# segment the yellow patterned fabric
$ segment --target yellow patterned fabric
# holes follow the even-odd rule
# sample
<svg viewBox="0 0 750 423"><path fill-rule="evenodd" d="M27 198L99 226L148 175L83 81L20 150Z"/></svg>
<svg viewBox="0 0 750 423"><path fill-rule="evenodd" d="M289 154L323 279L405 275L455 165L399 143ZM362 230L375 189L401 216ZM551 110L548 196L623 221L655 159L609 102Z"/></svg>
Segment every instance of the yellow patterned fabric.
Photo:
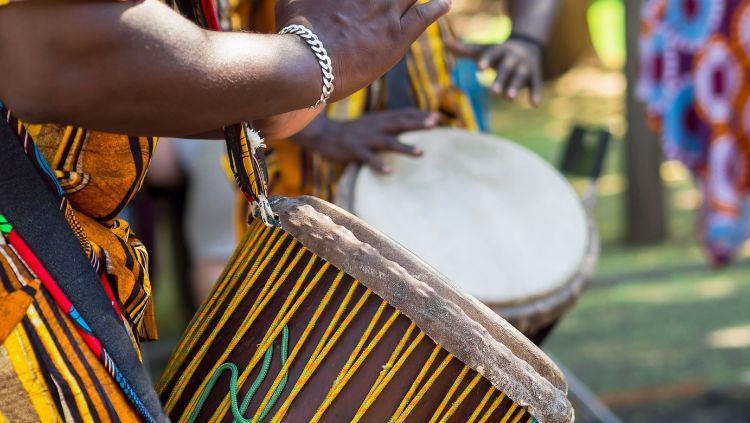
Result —
<svg viewBox="0 0 750 423"><path fill-rule="evenodd" d="M445 118L444 124L474 131L478 129L477 119L467 95L454 86L451 75L455 60L444 47L444 40L453 36L445 19L431 26L412 46L406 59L410 87L418 107L425 111L439 111ZM272 195L296 196L301 195L311 195L331 201L335 193L335 183L341 175L341 166L329 162L317 155L300 147L288 140L267 140L268 150L266 157L269 170L270 190ZM384 98L385 94L382 81L378 81L369 87L360 91L349 97L328 106L326 113L329 118L339 121L353 120L366 113L385 110ZM241 16L249 16L248 20L236 19L246 29L266 33L275 32L274 8L275 0L249 0L237 13Z"/></svg>
<svg viewBox="0 0 750 423"><path fill-rule="evenodd" d="M36 145L55 174L65 194L68 206L66 216L86 252L101 263L100 271L108 276L120 309L136 335L143 340L157 339L157 334L151 298L151 286L147 271L148 257L146 250L130 229L128 223L117 217L140 188L157 140L150 137L133 137L87 130L83 128L57 125L28 125L11 117L11 126L21 138L28 136Z"/></svg>
<svg viewBox="0 0 750 423"><path fill-rule="evenodd" d="M0 353L0 421L17 422L32 422L92 421L96 422L139 421L139 417L103 364L85 344L72 320L63 313L48 292L40 286L39 280L22 265L22 261L8 245L0 245Z"/></svg>

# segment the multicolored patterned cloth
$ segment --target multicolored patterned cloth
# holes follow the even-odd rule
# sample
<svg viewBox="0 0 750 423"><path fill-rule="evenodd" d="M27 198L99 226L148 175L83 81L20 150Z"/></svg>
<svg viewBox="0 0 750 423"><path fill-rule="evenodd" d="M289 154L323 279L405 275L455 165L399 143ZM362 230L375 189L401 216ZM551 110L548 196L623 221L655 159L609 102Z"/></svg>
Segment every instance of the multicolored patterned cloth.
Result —
<svg viewBox="0 0 750 423"><path fill-rule="evenodd" d="M14 230L12 224L0 215L0 308L4 312L0 321L0 414L10 420L69 421L112 421L122 417L137 419L137 415L129 400L145 412L142 404L87 324L23 240ZM150 296L150 285L146 271L147 257L143 246L131 234L126 223L114 217L139 187L154 140L118 136L53 125L28 125L19 121L8 111L0 107L2 115L47 186L60 200L60 208L78 239L113 306L131 335L134 347L138 348L138 339L153 339L156 335Z"/></svg>
<svg viewBox="0 0 750 423"><path fill-rule="evenodd" d="M699 218L699 234L707 253L715 265L727 264L750 233L750 85L746 72L750 63L750 1L734 0L645 0L642 9L642 32L640 44L641 66L638 94L647 103L650 125L661 134L664 152L668 158L682 161L692 172L702 196Z"/></svg>

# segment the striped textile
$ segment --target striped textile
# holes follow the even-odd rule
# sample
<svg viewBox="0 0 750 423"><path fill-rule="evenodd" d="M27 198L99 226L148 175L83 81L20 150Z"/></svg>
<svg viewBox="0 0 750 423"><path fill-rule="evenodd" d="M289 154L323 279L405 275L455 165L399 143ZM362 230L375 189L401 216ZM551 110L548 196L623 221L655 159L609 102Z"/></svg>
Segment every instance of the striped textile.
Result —
<svg viewBox="0 0 750 423"><path fill-rule="evenodd" d="M89 364L103 367L107 372L109 381L114 382L132 405L150 422L154 419L145 408L141 399L110 357L110 353L102 344L78 310L48 271L27 242L0 213L0 244L7 247L11 253L4 256L15 273L18 280L24 287L33 279L37 288L26 293L32 295L38 291L49 295L54 302L59 313L73 323L78 337L79 347L91 353L96 362ZM73 209L56 175L34 142L25 126L15 120L9 112L0 108L3 118L3 141L7 143L19 142L20 151L14 159L27 160L40 175L40 179L57 198L59 209L70 226L88 259L93 271L99 275L99 279L111 305L130 336L133 346L138 347L138 341L129 322L142 320L145 301L135 316L123 314L114 290L111 275L112 260L106 250L88 240L85 215L78 216ZM24 313L32 313L30 298L10 293L3 298L2 306L10 310L13 318L2 320L0 344L5 345L8 335L21 324ZM70 372L63 373L60 381L50 367L40 367L32 370L37 378L52 378L55 389L68 383L66 377ZM38 355L56 357L58 362L65 352L54 350L51 344L38 345ZM68 390L72 398L84 395L85 387L75 385ZM87 421L92 419L90 411L85 415L65 416L65 420ZM7 375L18 374L18 369L6 365L3 369ZM10 360L16 359L20 351L14 350ZM29 273L25 278L19 271L22 267ZM112 229L121 229L116 220ZM104 229L104 233L114 236L114 232ZM17 395L29 394L29 391L19 391ZM13 148L5 146L9 155ZM27 330L43 330L38 326ZM102 225L95 224L94 229ZM52 212L59 212L53 207Z"/></svg>
<svg viewBox="0 0 750 423"><path fill-rule="evenodd" d="M174 422L244 420L267 415L266 421L316 421L327 418L339 421L368 421L369 413L387 411L396 422L410 418L416 421L493 421L530 423L534 421L527 411L428 338L408 319L350 276L330 265L280 228L268 227L256 219L214 289L185 332L158 385L167 412ZM340 396L346 396L346 401L334 401ZM232 378L225 369L232 369Z"/></svg>
<svg viewBox="0 0 750 423"><path fill-rule="evenodd" d="M116 217L132 198L140 187L156 143L156 139L121 136L56 125L28 125L16 119L9 110L0 109L14 132L25 145L37 147L28 149L38 152L29 156L50 183L50 189L61 194L62 208L70 225L96 270L109 280L120 309L139 340L152 340L158 338L151 298L151 285L148 273L148 255L143 245L134 234L127 222Z"/></svg>
<svg viewBox="0 0 750 423"><path fill-rule="evenodd" d="M86 345L74 322L59 307L50 294L30 271L10 245L3 243L0 247L0 309L3 317L0 326L0 421L18 422L33 421L51 422L58 421L138 421L138 415L104 365Z"/></svg>

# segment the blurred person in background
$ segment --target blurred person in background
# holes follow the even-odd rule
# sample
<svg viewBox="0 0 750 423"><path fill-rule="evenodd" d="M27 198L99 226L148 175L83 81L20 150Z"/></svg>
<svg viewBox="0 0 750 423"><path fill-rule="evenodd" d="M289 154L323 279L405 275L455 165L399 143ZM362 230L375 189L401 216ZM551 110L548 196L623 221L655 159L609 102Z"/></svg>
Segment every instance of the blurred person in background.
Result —
<svg viewBox="0 0 750 423"><path fill-rule="evenodd" d="M207 140L193 140L162 138L152 158L153 170L147 175L146 186L153 189L146 192L153 197L167 197L172 203L157 215L153 214L145 217L161 224L170 226L169 230L175 232L167 238L173 247L171 251L176 254L172 261L179 269L174 269L180 289L186 291L180 293L187 309L194 312L208 295L238 243L237 235L240 231L236 225L235 201L246 203L244 197L236 195L236 188L226 161L226 147L224 143ZM182 244L185 251L173 248L178 244ZM187 257L177 257L183 253ZM168 219L173 222L167 222L161 219Z"/></svg>
<svg viewBox="0 0 750 423"><path fill-rule="evenodd" d="M649 123L660 135L666 158L680 160L691 171L702 197L698 220L698 234L705 251L714 265L728 264L748 235L750 227L750 106L750 86L747 73L750 69L750 1L724 0L644 0L642 7L642 31L640 45L640 77L637 94L647 103Z"/></svg>

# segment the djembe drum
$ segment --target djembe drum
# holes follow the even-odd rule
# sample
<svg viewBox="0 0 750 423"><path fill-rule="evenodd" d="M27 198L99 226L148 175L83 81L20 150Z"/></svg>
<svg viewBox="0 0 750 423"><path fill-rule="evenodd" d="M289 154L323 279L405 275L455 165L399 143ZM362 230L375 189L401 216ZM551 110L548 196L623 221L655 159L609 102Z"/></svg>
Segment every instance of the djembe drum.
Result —
<svg viewBox="0 0 750 423"><path fill-rule="evenodd" d="M410 252L344 210L309 196L297 199L275 198L270 202L279 219L280 227L266 226L257 218L213 291L184 334L158 387L168 415L175 421L408 422L570 422L574 414L566 397L567 387L562 375L541 351L495 313L454 286L441 275Z"/></svg>
<svg viewBox="0 0 750 423"><path fill-rule="evenodd" d="M418 146L426 153L418 160L395 154L385 154L381 156L393 170L392 174L380 175L368 168L351 166L345 173L338 186L337 203L394 239L432 265L449 279L498 313L536 343L541 342L555 323L575 302L588 283L597 259L598 243L592 220L572 187L554 168L531 152L511 142L489 135L444 128L403 134L400 138L404 142Z"/></svg>

